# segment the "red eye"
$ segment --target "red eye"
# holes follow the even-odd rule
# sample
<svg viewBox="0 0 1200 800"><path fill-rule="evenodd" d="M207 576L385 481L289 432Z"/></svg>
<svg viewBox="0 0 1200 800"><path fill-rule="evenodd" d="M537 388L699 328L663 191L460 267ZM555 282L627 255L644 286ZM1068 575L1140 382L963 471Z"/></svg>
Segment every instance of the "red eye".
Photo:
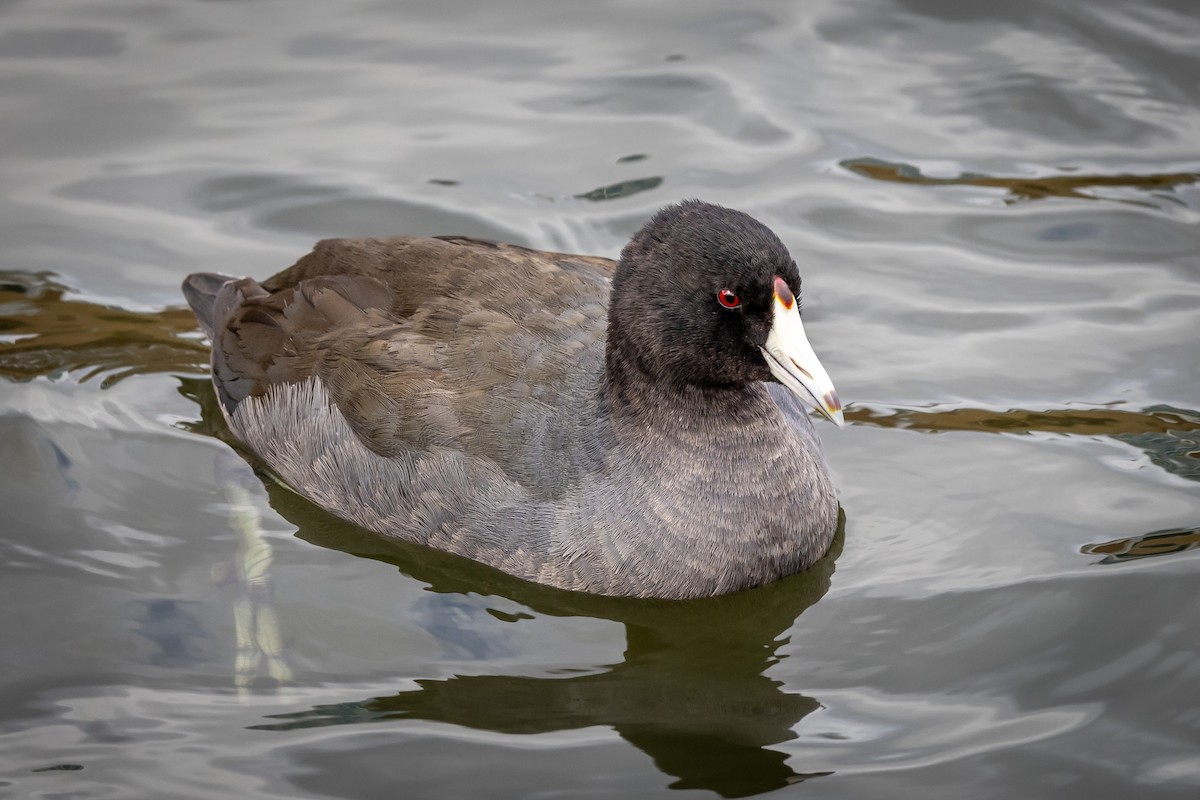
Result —
<svg viewBox="0 0 1200 800"><path fill-rule="evenodd" d="M728 289L722 289L717 294L717 298L719 302L724 308L731 309L738 307L740 304L740 299L735 293Z"/></svg>

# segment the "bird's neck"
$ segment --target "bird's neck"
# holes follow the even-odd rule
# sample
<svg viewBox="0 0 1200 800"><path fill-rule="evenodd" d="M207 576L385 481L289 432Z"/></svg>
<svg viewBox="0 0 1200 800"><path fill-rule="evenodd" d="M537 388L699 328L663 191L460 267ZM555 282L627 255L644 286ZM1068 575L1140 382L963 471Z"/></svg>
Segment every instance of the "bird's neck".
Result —
<svg viewBox="0 0 1200 800"><path fill-rule="evenodd" d="M618 429L627 428L645 431L707 428L716 425L760 424L768 419L778 419L779 412L760 382L748 382L724 384L698 383L659 375L647 370L635 354L613 344L610 340L606 361L606 367L600 388L600 397L610 418Z"/></svg>

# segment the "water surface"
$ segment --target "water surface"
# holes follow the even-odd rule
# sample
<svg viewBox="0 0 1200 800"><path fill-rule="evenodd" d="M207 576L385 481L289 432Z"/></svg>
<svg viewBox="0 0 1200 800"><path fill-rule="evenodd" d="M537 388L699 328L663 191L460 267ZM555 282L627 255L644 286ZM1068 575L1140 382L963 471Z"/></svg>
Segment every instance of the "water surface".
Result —
<svg viewBox="0 0 1200 800"><path fill-rule="evenodd" d="M729 4L520 3L126 3L0 3L0 604L0 797L677 797L681 796L1195 798L1200 789L1200 201L1200 20L1189 2L954 3L931 0ZM777 230L802 266L807 331L848 405L846 431L821 427L845 514L844 529L830 555L811 571L756 591L696 603L660 604L586 598L531 586L451 557L383 543L260 481L227 444L204 373L207 350L176 288L195 269L268 276L327 235L464 234L612 256L655 208L688 196L743 208Z"/></svg>

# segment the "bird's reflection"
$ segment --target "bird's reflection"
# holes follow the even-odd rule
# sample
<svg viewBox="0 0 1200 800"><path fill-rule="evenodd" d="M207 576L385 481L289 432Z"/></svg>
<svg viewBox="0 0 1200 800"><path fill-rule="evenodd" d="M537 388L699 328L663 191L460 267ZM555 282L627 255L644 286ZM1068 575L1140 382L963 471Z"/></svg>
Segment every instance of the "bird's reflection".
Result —
<svg viewBox="0 0 1200 800"><path fill-rule="evenodd" d="M840 532L830 553L809 571L766 587L725 597L683 603L591 597L528 584L459 558L414 547L396 546L330 518L277 486L271 490L272 506L300 528L298 535L312 543L388 561L439 592L470 591L508 597L541 614L598 617L624 624L627 643L623 661L602 671L567 677L480 675L418 681L418 689L279 716L257 728L278 730L394 719L422 719L507 734L530 734L598 726L610 727L652 758L660 770L677 778L674 788L706 788L729 798L757 794L803 779L785 763L785 754L769 747L794 738L793 726L819 706L813 698L786 692L764 672L776 661L775 650L797 616L826 593L842 539Z"/></svg>
<svg viewBox="0 0 1200 800"><path fill-rule="evenodd" d="M391 563L439 593L471 593L508 598L542 615L595 617L623 624L627 643L622 662L569 677L478 675L417 681L417 689L275 716L255 729L283 730L399 719L436 721L505 734L533 734L598 726L610 728L652 758L659 770L674 777L673 788L707 789L726 797L743 797L776 789L815 775L798 773L785 763L786 754L770 747L792 739L796 723L820 706L815 699L785 690L764 672L777 661L776 650L797 617L826 593L843 538L844 518L829 553L808 571L765 587L728 596L688 601L662 601L599 597L549 588L516 579L477 563L426 548L389 541L330 516L285 489L267 481L272 506L298 528L298 536L317 545ZM209 389L200 384L191 395L202 404L210 434L222 435Z"/></svg>

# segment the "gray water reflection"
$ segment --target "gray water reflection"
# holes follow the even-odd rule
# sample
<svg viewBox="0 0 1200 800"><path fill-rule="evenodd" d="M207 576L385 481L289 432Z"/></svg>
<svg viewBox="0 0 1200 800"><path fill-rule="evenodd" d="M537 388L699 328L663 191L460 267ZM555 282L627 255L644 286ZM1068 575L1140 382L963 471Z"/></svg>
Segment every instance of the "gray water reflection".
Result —
<svg viewBox="0 0 1200 800"><path fill-rule="evenodd" d="M1118 4L1062 3L1050 5L1033 0L996 4L955 3L951 0L892 0L859 5L820 24L823 37L841 45L886 56L895 54L896 31L902 31L907 61L885 86L891 103L914 101L926 119L935 120L941 134L949 133L963 117L969 118L978 143L1014 136L1065 145L1071 152L1110 145L1164 148L1178 142L1180 123L1171 106L1196 107L1200 100L1200 88L1187 74L1195 69L1194 38L1198 28L1194 11L1188 3L1161 2L1137 7ZM1137 102L1136 97L1144 92L1165 102ZM1155 47L1144 46L1147 34L1154 36ZM1082 71L1090 80L1077 80Z"/></svg>

